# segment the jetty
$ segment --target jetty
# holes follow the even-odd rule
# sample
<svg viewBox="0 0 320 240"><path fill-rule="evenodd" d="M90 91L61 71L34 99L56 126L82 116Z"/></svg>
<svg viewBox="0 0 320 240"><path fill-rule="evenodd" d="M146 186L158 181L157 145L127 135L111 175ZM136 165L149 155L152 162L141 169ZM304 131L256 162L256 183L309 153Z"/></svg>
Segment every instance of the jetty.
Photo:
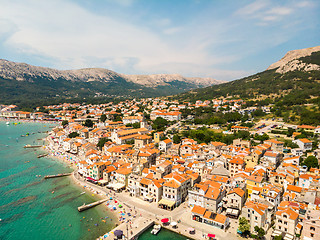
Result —
<svg viewBox="0 0 320 240"><path fill-rule="evenodd" d="M30 145L28 144L23 147L25 148L39 148L43 146L41 145Z"/></svg>
<svg viewBox="0 0 320 240"><path fill-rule="evenodd" d="M79 207L78 206L78 211L81 212L96 206L108 200L109 199L104 199L102 200L101 200L94 202L90 204L85 205L85 204Z"/></svg>
<svg viewBox="0 0 320 240"><path fill-rule="evenodd" d="M72 174L73 173L63 173L61 174L51 175L47 175L43 178L45 179L54 178L68 176Z"/></svg>
<svg viewBox="0 0 320 240"><path fill-rule="evenodd" d="M41 154L36 157L39 158L40 158L48 156L48 154Z"/></svg>

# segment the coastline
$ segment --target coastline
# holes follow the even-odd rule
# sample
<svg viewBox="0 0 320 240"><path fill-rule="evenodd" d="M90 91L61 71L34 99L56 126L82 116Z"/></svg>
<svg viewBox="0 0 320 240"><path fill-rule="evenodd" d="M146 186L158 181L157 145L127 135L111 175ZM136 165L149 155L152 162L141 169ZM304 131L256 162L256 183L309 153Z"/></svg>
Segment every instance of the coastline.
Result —
<svg viewBox="0 0 320 240"><path fill-rule="evenodd" d="M80 188L98 200L108 198L112 197L112 200L107 201L107 203L100 204L108 213L109 217L114 224L113 228L110 231L117 227L121 222L122 217L122 213L128 211L124 206L119 212L119 209L115 210L111 209L109 206L119 205L120 202L116 199L114 197L111 193L106 191L102 192L102 190L90 185L89 183L80 180L75 177L75 175L77 172L77 168L76 164L80 159L73 155L55 149L54 143L50 140L50 135L48 132L48 136L42 139L46 141L46 145L42 149L48 153L48 157L55 159L67 165L73 169L72 173L70 176L71 182L76 186Z"/></svg>

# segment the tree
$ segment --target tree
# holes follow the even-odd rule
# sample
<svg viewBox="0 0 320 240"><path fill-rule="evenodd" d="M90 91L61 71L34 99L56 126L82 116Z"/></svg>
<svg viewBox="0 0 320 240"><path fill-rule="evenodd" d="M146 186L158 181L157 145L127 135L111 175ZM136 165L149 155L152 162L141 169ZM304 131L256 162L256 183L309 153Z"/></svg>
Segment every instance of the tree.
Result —
<svg viewBox="0 0 320 240"><path fill-rule="evenodd" d="M64 120L63 122L62 120L62 125L65 129L66 125L68 125L68 120Z"/></svg>
<svg viewBox="0 0 320 240"><path fill-rule="evenodd" d="M135 130L136 129L140 128L140 122L135 122L137 123L133 123L132 126Z"/></svg>
<svg viewBox="0 0 320 240"><path fill-rule="evenodd" d="M257 226L255 226L254 229L260 239L263 238L264 235L266 234L264 229Z"/></svg>
<svg viewBox="0 0 320 240"><path fill-rule="evenodd" d="M107 118L105 114L102 114L100 117L100 121L103 122L105 122Z"/></svg>
<svg viewBox="0 0 320 240"><path fill-rule="evenodd" d="M85 123L82 125L90 128L93 127L93 121L90 119L86 119Z"/></svg>
<svg viewBox="0 0 320 240"><path fill-rule="evenodd" d="M80 135L76 132L72 132L67 136L70 138L74 138L79 136Z"/></svg>
<svg viewBox="0 0 320 240"><path fill-rule="evenodd" d="M98 140L100 141L97 143L97 146L101 151L103 147L107 141L112 141L110 139L106 138L102 138Z"/></svg>
<svg viewBox="0 0 320 240"><path fill-rule="evenodd" d="M318 168L319 166L317 158L314 156L309 156L303 161L303 165L305 165L308 167L308 171L311 168Z"/></svg>
<svg viewBox="0 0 320 240"><path fill-rule="evenodd" d="M283 239L281 235L280 236L276 236L275 235L274 240L282 240Z"/></svg>
<svg viewBox="0 0 320 240"><path fill-rule="evenodd" d="M250 225L248 221L245 217L241 217L239 220L239 224L238 229L241 233L242 232L243 235L248 235L250 231Z"/></svg>
<svg viewBox="0 0 320 240"><path fill-rule="evenodd" d="M154 130L159 131L163 131L165 130L165 126L169 123L168 122L166 119L159 117L158 116L156 120L154 120L152 127Z"/></svg>
<svg viewBox="0 0 320 240"><path fill-rule="evenodd" d="M181 137L177 134L176 133L173 137L173 143L178 144L180 143L181 139Z"/></svg>

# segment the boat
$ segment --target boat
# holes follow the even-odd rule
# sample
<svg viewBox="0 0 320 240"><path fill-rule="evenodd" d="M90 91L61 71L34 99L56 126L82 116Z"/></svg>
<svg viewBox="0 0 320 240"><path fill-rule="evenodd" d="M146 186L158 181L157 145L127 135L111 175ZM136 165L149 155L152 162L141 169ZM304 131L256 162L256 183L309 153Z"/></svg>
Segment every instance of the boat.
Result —
<svg viewBox="0 0 320 240"><path fill-rule="evenodd" d="M37 158L41 158L47 156L49 154L41 154L37 156Z"/></svg>
<svg viewBox="0 0 320 240"><path fill-rule="evenodd" d="M81 195L85 194L85 192L83 192L79 195Z"/></svg>
<svg viewBox="0 0 320 240"><path fill-rule="evenodd" d="M153 230L152 228L151 234L155 234L154 235L158 234L161 229L161 225L154 225Z"/></svg>
<svg viewBox="0 0 320 240"><path fill-rule="evenodd" d="M10 125L10 122L6 122L6 125Z"/></svg>

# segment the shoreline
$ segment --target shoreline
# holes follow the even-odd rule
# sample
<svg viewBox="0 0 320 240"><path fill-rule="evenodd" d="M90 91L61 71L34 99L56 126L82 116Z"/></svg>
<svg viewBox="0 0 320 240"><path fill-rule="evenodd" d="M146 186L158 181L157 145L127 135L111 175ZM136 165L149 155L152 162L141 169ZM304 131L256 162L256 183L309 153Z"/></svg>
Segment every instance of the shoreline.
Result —
<svg viewBox="0 0 320 240"><path fill-rule="evenodd" d="M98 206L103 206L104 210L108 213L109 217L113 221L114 225L109 232L110 232L122 223L122 216L121 214L129 212L123 203L121 208L117 208L115 211L108 206L119 206L120 203L111 192L107 193L107 189L103 191L90 185L88 182L84 182L80 180L75 177L75 173L77 172L77 163L80 159L73 155L54 149L54 143L51 141L49 133L46 137L42 139L46 141L46 145L42 149L48 153L48 157L55 159L73 169L72 173L70 177L72 184L80 188L89 194L93 194L91 195L98 200L106 199L106 195L109 199L111 197L112 199L107 201L107 203L103 203Z"/></svg>

